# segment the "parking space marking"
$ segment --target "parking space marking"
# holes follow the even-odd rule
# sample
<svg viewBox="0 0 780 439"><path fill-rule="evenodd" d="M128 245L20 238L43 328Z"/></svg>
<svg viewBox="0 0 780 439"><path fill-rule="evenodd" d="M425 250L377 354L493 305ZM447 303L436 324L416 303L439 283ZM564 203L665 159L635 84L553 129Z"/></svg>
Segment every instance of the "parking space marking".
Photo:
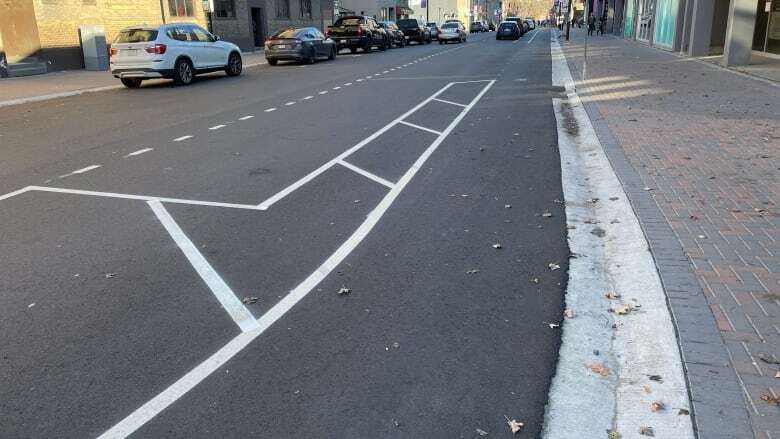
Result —
<svg viewBox="0 0 780 439"><path fill-rule="evenodd" d="M30 186L23 188L0 196L0 201L2 201L16 196L27 192L31 190Z"/></svg>
<svg viewBox="0 0 780 439"><path fill-rule="evenodd" d="M61 179L74 175L82 174L101 167L101 165L92 165L76 170L70 173L59 176L60 180Z"/></svg>
<svg viewBox="0 0 780 439"><path fill-rule="evenodd" d="M173 139L173 142L180 142L189 139L193 138L193 136L191 135L186 135Z"/></svg>
<svg viewBox="0 0 780 439"><path fill-rule="evenodd" d="M400 123L407 126L411 127L428 132L438 135L441 135L442 133L438 131L425 127L408 122L402 120Z"/></svg>
<svg viewBox="0 0 780 439"><path fill-rule="evenodd" d="M195 387L246 347L281 318L306 296L340 264L368 235L419 170L449 134L493 85L496 80L491 80L428 147L392 188L346 241L303 281L278 302L257 320L258 328L239 334L211 356L174 383L101 435L98 439L123 438L129 436ZM416 111L432 98L428 98L412 110ZM433 96L440 94L452 85L451 82ZM394 122L402 119L414 111L410 111Z"/></svg>
<svg viewBox="0 0 780 439"><path fill-rule="evenodd" d="M435 101L448 104L462 107L466 107L466 105L459 103L447 100L441 99L434 99Z"/></svg>
<svg viewBox="0 0 780 439"><path fill-rule="evenodd" d="M209 288L225 310L239 327L244 332L258 328L257 320L208 262L202 254L181 229L159 200L151 200L147 203L201 278Z"/></svg>
<svg viewBox="0 0 780 439"><path fill-rule="evenodd" d="M534 33L529 41L527 41L527 44L530 44L534 39L539 32L537 31L538 32L534 32Z"/></svg>
<svg viewBox="0 0 780 439"><path fill-rule="evenodd" d="M393 183L366 170L356 166L350 163L340 159L337 163L340 165L345 167L378 183L383 185L391 189L395 186Z"/></svg>
<svg viewBox="0 0 780 439"><path fill-rule="evenodd" d="M238 119L242 121L243 121L251 119L255 117L254 115L246 115L248 116L244 116L240 118Z"/></svg>
<svg viewBox="0 0 780 439"><path fill-rule="evenodd" d="M135 156L148 152L153 151L153 148L145 148L138 150L125 155L124 158L128 158L134 156Z"/></svg>
<svg viewBox="0 0 780 439"><path fill-rule="evenodd" d="M277 110L277 108L275 107L270 107L272 108L265 109L264 112L269 113Z"/></svg>
<svg viewBox="0 0 780 439"><path fill-rule="evenodd" d="M222 124L220 124L207 128L210 130L217 130L225 127L227 125Z"/></svg>

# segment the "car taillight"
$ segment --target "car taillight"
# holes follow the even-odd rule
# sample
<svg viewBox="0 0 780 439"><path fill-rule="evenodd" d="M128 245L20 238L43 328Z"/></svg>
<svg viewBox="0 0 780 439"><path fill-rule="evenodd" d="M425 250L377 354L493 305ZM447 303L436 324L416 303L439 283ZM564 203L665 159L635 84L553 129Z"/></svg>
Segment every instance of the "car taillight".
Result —
<svg viewBox="0 0 780 439"><path fill-rule="evenodd" d="M365 29L361 24L358 29L358 36L363 36L365 33Z"/></svg>
<svg viewBox="0 0 780 439"><path fill-rule="evenodd" d="M327 29L326 32L326 36L330 37L332 34L332 33L331 29Z"/></svg>
<svg viewBox="0 0 780 439"><path fill-rule="evenodd" d="M162 44L158 43L153 45L145 47L145 52L152 54L163 54L165 53L167 48L165 44Z"/></svg>
<svg viewBox="0 0 780 439"><path fill-rule="evenodd" d="M110 50L110 56L113 56L117 54L118 53L118 49L111 47Z"/></svg>

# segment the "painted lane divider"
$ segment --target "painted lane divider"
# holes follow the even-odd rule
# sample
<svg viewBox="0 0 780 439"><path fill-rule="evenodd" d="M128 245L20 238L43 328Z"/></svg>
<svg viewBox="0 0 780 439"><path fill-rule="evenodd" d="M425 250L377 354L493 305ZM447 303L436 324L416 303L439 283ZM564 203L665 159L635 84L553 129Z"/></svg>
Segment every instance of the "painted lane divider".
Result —
<svg viewBox="0 0 780 439"><path fill-rule="evenodd" d="M59 176L60 179L68 177L74 175L82 174L101 167L101 165L92 165L76 170L70 173Z"/></svg>
<svg viewBox="0 0 780 439"><path fill-rule="evenodd" d="M147 152L153 151L153 148L145 148L130 153L125 155L124 158L140 155Z"/></svg>

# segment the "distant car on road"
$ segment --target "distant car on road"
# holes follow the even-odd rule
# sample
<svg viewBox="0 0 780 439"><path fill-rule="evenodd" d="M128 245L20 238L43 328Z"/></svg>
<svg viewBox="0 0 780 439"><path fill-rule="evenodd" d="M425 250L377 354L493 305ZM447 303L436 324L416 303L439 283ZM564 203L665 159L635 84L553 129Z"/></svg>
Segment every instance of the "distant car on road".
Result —
<svg viewBox="0 0 780 439"><path fill-rule="evenodd" d="M467 40L467 35L464 26L459 22L449 22L442 25L439 35L439 43L442 44L448 43L451 41L456 41L464 44Z"/></svg>
<svg viewBox="0 0 780 439"><path fill-rule="evenodd" d="M526 22L528 23L530 30L534 30L536 27L536 23L533 17L526 17Z"/></svg>
<svg viewBox="0 0 780 439"><path fill-rule="evenodd" d="M430 31L431 37L433 39L437 39L438 37L439 30L438 26L436 22L428 22L426 24Z"/></svg>
<svg viewBox="0 0 780 439"><path fill-rule="evenodd" d="M495 23L491 22L490 22L488 26L488 31L495 31L496 29Z"/></svg>
<svg viewBox="0 0 780 439"><path fill-rule="evenodd" d="M519 39L521 35L520 29L517 23L513 21L506 21L500 23L496 35L496 40L499 40L507 38L515 40Z"/></svg>
<svg viewBox="0 0 780 439"><path fill-rule="evenodd" d="M415 41L419 44L429 44L431 41L431 34L429 29L422 20L411 18L401 19L396 22L398 26L404 34L407 42Z"/></svg>
<svg viewBox="0 0 780 439"><path fill-rule="evenodd" d="M296 28L292 27L278 32L270 37L265 44L264 52L269 65L275 66L281 60L292 60L312 64L318 59L327 59L332 60L336 57L338 50L336 43L331 39L322 34L317 28L311 27Z"/></svg>
<svg viewBox="0 0 780 439"><path fill-rule="evenodd" d="M382 21L377 24L384 29L388 37L390 42L389 46L391 49L394 45L397 47L403 47L407 44L403 33L394 22L390 21Z"/></svg>
<svg viewBox="0 0 780 439"><path fill-rule="evenodd" d="M525 20L525 19L518 17L508 17L504 20L507 21L516 22L520 30L520 35L521 37L527 32L528 28L528 24Z"/></svg>
<svg viewBox="0 0 780 439"><path fill-rule="evenodd" d="M470 24L469 31L471 33L476 33L487 32L488 30L486 26L480 21L476 21Z"/></svg>
<svg viewBox="0 0 780 439"><path fill-rule="evenodd" d="M228 76L239 76L242 71L242 63L241 50L235 44L224 41L195 24L185 23L173 23L159 26L136 26L122 29L114 39L110 49L110 70L112 75L120 80L128 88L138 88L143 80L154 78L170 78L178 85L189 85L194 79L196 74L217 71L225 71Z"/></svg>
<svg viewBox="0 0 780 439"><path fill-rule="evenodd" d="M380 27L374 18L363 16L345 16L338 19L333 25L328 27L326 35L336 42L338 49L348 48L352 53L356 53L359 48L368 53L373 47L377 47L384 52L389 46L389 39L384 29Z"/></svg>

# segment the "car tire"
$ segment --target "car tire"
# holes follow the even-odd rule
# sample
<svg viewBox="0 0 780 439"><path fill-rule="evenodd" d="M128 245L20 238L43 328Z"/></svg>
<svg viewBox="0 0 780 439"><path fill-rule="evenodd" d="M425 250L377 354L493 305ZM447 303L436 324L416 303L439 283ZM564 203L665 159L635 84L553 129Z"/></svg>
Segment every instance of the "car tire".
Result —
<svg viewBox="0 0 780 439"><path fill-rule="evenodd" d="M439 44L442 45L443 43L443 41L441 40L439 40Z"/></svg>
<svg viewBox="0 0 780 439"><path fill-rule="evenodd" d="M276 59L267 59L268 64L272 66L276 66L278 64L278 60Z"/></svg>
<svg viewBox="0 0 780 439"><path fill-rule="evenodd" d="M120 80L122 84L128 88L139 88L142 82L142 79L138 78L121 78Z"/></svg>
<svg viewBox="0 0 780 439"><path fill-rule="evenodd" d="M307 64L311 65L315 63L316 59L315 52L314 48L310 48L306 57L304 60L305 64Z"/></svg>
<svg viewBox="0 0 780 439"><path fill-rule="evenodd" d="M386 51L388 47L388 43L387 40L383 40L382 44L378 46L379 50L382 51Z"/></svg>
<svg viewBox="0 0 780 439"><path fill-rule="evenodd" d="M336 58L337 54L337 49L334 47L333 47L330 52L328 58L329 60L333 60Z"/></svg>
<svg viewBox="0 0 780 439"><path fill-rule="evenodd" d="M231 77L238 76L242 73L242 58L238 53L234 52L230 54L228 59L228 63L225 69L226 74Z"/></svg>
<svg viewBox="0 0 780 439"><path fill-rule="evenodd" d="M192 64L188 59L184 58L180 58L175 62L174 69L173 80L176 85L190 85L193 81L195 76L194 71Z"/></svg>

